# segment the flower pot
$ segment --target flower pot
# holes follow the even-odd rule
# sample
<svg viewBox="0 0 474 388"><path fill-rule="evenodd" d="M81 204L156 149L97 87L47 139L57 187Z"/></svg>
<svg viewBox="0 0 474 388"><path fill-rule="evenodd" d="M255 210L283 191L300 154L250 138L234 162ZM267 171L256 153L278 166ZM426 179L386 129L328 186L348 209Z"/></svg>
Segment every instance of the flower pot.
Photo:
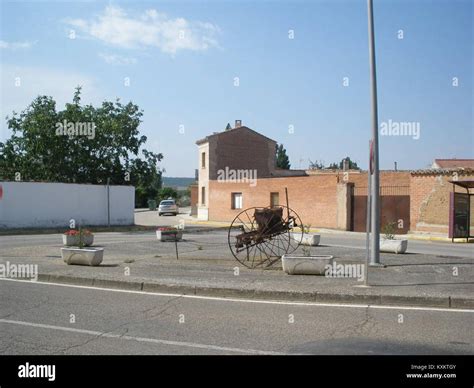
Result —
<svg viewBox="0 0 474 388"><path fill-rule="evenodd" d="M79 246L79 242L80 240L79 235L68 235L64 234L62 235L63 241L63 245L68 246ZM90 234L91 235L83 235L83 242L84 246L91 246L93 243L94 239L94 235Z"/></svg>
<svg viewBox="0 0 474 388"><path fill-rule="evenodd" d="M166 242L171 241L175 242L175 238L178 241L182 239L183 232L181 230L175 231L163 231L157 230L156 232L157 238L159 241Z"/></svg>
<svg viewBox="0 0 474 388"><path fill-rule="evenodd" d="M408 240L404 239L400 240L396 239L382 239L384 238L380 239L380 252L394 253L398 254L399 253L405 253L407 249Z"/></svg>
<svg viewBox="0 0 474 388"><path fill-rule="evenodd" d="M102 248L91 248L87 249L73 248L61 248L61 254L64 261L66 263L69 265L82 265L97 266L102 262L104 249Z"/></svg>
<svg viewBox="0 0 474 388"><path fill-rule="evenodd" d="M305 234L297 233L293 233L291 234L293 239L294 240L302 245L311 246L315 246L319 245L320 241L320 236L319 234L315 234L303 233Z"/></svg>
<svg viewBox="0 0 474 388"><path fill-rule="evenodd" d="M291 275L299 275L297 274L306 275L324 275L326 270L326 265L332 265L333 260L333 256L327 255L303 256L283 255L282 260L282 264L284 272Z"/></svg>

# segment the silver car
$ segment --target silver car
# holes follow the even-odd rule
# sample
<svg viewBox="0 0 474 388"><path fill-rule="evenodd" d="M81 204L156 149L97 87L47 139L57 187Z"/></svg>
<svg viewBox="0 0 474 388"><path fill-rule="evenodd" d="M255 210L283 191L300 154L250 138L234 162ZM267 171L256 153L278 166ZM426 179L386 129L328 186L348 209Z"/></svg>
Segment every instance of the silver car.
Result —
<svg viewBox="0 0 474 388"><path fill-rule="evenodd" d="M173 199L168 199L160 202L158 209L158 212L159 216L166 213L175 215L179 214L179 209L176 203Z"/></svg>

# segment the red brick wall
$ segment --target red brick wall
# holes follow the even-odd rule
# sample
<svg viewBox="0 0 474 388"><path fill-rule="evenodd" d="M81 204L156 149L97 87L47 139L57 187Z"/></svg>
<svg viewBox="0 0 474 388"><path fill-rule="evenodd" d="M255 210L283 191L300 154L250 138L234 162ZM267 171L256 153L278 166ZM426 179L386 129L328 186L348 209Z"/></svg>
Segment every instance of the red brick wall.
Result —
<svg viewBox="0 0 474 388"><path fill-rule="evenodd" d="M214 180L218 179L218 170L227 168L237 170L257 170L257 177L270 177L276 166L275 155L275 142L250 130L246 126L229 131L225 131L212 138L210 146L209 179Z"/></svg>
<svg viewBox="0 0 474 388"><path fill-rule="evenodd" d="M405 171L380 171L380 186L410 186L410 173ZM358 186L367 187L368 181L367 172L361 173L349 173L349 182L353 182L356 188ZM343 172L339 172L340 177L341 181L344 179Z"/></svg>
<svg viewBox="0 0 474 388"><path fill-rule="evenodd" d="M241 192L243 196L243 209L250 207L262 207L270 205L270 192L279 192L280 205L285 205L285 187L288 187L289 206L298 213L304 224L310 224L314 227L336 228L337 216L336 187L338 182L353 182L355 186L367 187L367 173L349 172L345 181L343 172L330 172L301 177L269 178L258 179L256 187L252 187L247 183L219 182L214 180L210 181L209 192L209 220L222 221L231 221L242 209L231 209L231 192ZM408 186L410 182L410 174L406 172L381 172L381 185L397 185Z"/></svg>
<svg viewBox="0 0 474 388"><path fill-rule="evenodd" d="M410 216L411 220L411 229L412 231L448 234L449 216L449 193L453 188L452 184L448 182L453 179L453 175L420 175L414 174L411 178L410 190L411 202ZM458 179L473 179L474 175L459 175ZM471 228L474 228L474 208L471 208ZM456 191L463 192L467 192L459 187Z"/></svg>
<svg viewBox="0 0 474 388"><path fill-rule="evenodd" d="M198 204L198 185L196 184L192 184L189 186L190 192L190 200L191 206L194 206Z"/></svg>
<svg viewBox="0 0 474 388"><path fill-rule="evenodd" d="M198 184L191 184L189 187L190 192L190 196L191 214L193 215L197 214L198 195L198 191L199 189Z"/></svg>

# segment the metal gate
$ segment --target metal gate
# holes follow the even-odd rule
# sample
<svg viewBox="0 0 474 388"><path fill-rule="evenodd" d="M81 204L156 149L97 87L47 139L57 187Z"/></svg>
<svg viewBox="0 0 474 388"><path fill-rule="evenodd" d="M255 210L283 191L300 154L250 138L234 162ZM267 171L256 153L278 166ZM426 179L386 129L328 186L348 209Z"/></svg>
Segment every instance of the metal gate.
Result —
<svg viewBox="0 0 474 388"><path fill-rule="evenodd" d="M410 228L410 199L409 186L380 186L380 213L381 217L380 221L382 229L387 224L391 222L396 222L396 234L406 234ZM367 187L358 187L352 187L351 198L351 230L358 232L366 232L367 199Z"/></svg>

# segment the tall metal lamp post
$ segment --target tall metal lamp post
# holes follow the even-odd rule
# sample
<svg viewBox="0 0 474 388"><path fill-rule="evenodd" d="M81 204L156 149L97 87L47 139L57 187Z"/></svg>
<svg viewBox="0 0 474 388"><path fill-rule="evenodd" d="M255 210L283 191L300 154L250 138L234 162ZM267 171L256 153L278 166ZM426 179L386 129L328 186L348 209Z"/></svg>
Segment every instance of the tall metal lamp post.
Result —
<svg viewBox="0 0 474 388"><path fill-rule="evenodd" d="M371 90L371 111L372 115L371 119L372 133L372 147L371 160L373 168L371 180L371 221L372 233L370 257L370 266L381 266L380 261L380 225L379 192L379 158L378 135L378 120L377 97L376 68L373 8L373 0L367 0L368 8L368 27L369 49L370 78Z"/></svg>

